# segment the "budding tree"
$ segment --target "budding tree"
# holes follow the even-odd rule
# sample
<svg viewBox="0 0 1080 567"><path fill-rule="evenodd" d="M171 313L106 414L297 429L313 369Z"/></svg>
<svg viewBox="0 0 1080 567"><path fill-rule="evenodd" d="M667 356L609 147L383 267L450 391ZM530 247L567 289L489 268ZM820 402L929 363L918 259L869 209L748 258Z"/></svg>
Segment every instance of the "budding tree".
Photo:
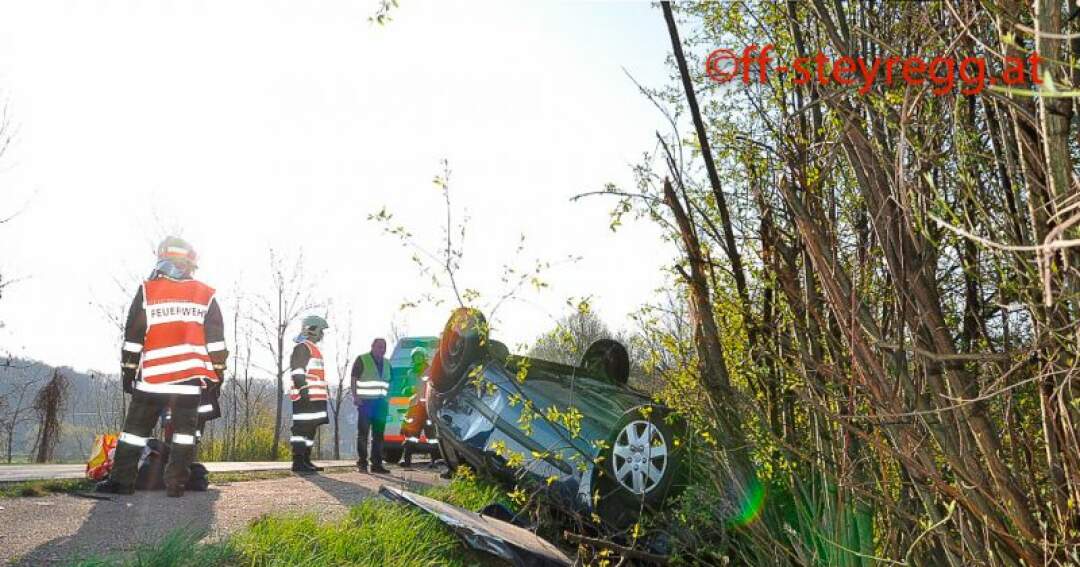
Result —
<svg viewBox="0 0 1080 567"><path fill-rule="evenodd" d="M289 332L306 313L320 307L315 298L312 284L307 278L301 251L291 263L271 249L269 254L271 277L270 289L254 301L252 323L261 330L261 344L273 359L273 370L277 387L273 443L268 452L270 460L277 460L282 427L285 385L285 376L288 370L286 360L286 349L292 346L285 341Z"/></svg>

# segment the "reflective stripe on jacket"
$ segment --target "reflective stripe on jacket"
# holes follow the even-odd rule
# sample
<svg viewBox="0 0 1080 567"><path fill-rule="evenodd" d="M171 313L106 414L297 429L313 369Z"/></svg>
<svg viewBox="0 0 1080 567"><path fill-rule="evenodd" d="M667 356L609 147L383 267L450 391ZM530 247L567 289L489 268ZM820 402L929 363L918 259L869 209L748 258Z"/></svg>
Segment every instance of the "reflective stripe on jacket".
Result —
<svg viewBox="0 0 1080 567"><path fill-rule="evenodd" d="M307 390L309 401L326 401L328 397L328 386L325 378L324 361L318 347L312 341L305 341L298 346L303 345L307 347L309 356L303 367L292 368L290 373L293 378L294 386L289 391L290 400L295 401L300 399L302 390ZM299 388L296 383L300 383Z"/></svg>
<svg viewBox="0 0 1080 567"><path fill-rule="evenodd" d="M377 370L374 359L370 353L361 356L357 361L361 366L361 371L358 376L354 370L352 384L354 396L359 399L374 399L386 397L388 393L391 373L389 360L383 359L381 375Z"/></svg>
<svg viewBox="0 0 1080 567"><path fill-rule="evenodd" d="M142 385L149 387L177 383L197 379L217 381L218 377L210 358L208 348L224 350L224 343L207 344L204 323L215 293L214 289L196 280L174 280L166 278L154 278L143 283L143 303L146 321L146 332L142 348L140 364ZM132 350L139 345L125 343L125 350Z"/></svg>

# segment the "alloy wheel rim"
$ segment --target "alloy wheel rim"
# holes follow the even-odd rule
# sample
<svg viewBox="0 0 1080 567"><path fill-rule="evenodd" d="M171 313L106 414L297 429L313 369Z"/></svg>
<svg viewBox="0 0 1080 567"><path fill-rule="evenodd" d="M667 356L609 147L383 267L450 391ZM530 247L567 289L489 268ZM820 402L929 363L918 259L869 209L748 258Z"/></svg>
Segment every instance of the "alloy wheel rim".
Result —
<svg viewBox="0 0 1080 567"><path fill-rule="evenodd" d="M637 495L647 494L657 487L665 475L668 464L668 448L667 441L658 427L647 421L637 420L629 423L618 433L613 449L613 468L616 479L622 487Z"/></svg>

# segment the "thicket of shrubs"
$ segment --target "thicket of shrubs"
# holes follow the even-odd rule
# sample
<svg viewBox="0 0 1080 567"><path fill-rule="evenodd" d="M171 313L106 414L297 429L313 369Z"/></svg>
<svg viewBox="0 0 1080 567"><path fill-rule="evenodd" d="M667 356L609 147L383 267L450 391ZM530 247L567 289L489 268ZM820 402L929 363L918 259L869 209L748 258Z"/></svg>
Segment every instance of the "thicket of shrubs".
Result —
<svg viewBox="0 0 1080 567"><path fill-rule="evenodd" d="M267 412L261 412L252 417L250 427L239 428L231 435L209 435L199 445L198 459L204 462L223 461L264 461L270 453L274 435L274 428L273 415ZM290 455L290 450L286 435L284 440L279 441L278 455Z"/></svg>

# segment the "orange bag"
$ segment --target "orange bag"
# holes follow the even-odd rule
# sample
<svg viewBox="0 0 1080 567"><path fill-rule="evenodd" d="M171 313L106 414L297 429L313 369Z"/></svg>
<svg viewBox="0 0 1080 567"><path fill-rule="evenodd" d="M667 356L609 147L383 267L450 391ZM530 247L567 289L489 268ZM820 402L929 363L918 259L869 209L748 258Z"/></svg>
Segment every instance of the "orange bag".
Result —
<svg viewBox="0 0 1080 567"><path fill-rule="evenodd" d="M86 467L86 474L89 479L97 481L104 480L108 475L111 470L113 464L115 451L117 445L118 439L117 435L111 434L102 434L95 437L90 458Z"/></svg>

